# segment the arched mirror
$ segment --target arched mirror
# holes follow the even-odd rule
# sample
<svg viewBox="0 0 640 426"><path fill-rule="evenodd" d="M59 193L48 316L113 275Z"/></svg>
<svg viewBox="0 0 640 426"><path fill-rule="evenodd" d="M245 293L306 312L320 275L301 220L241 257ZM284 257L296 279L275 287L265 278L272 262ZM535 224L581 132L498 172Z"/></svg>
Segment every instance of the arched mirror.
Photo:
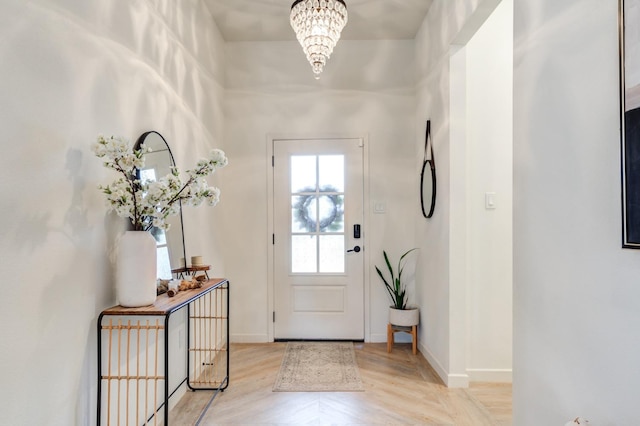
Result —
<svg viewBox="0 0 640 426"><path fill-rule="evenodd" d="M184 232L182 217L182 208L178 215L170 216L166 221L171 225L168 231L153 227L150 231L156 240L157 246L157 278L172 279L172 270L178 269L184 266L185 253ZM142 134L138 139L135 146L136 151L144 143L147 148L151 148L151 152L145 154L145 165L143 169L138 170L138 178L142 181L154 181L170 173L175 164L174 158L164 137L156 131L149 131Z"/></svg>

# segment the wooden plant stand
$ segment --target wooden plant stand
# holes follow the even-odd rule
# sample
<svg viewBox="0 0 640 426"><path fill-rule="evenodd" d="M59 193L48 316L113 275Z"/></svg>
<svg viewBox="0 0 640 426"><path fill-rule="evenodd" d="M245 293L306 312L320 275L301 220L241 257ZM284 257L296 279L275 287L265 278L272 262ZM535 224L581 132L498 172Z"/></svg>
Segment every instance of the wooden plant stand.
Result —
<svg viewBox="0 0 640 426"><path fill-rule="evenodd" d="M392 349L394 342L394 332L404 332L410 334L412 337L412 352L415 356L417 353L417 325L409 326L401 326L395 325L388 323L387 330L387 352L390 353Z"/></svg>

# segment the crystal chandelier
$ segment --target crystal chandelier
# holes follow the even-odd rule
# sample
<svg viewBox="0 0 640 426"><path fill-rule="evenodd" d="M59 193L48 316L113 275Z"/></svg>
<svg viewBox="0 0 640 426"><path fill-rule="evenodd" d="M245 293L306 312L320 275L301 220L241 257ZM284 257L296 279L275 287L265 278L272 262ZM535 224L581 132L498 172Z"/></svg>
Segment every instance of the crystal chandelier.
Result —
<svg viewBox="0 0 640 426"><path fill-rule="evenodd" d="M291 25L294 30L307 58L311 65L317 80L340 37L341 32L348 20L346 5L344 0L296 0L292 5L290 19Z"/></svg>

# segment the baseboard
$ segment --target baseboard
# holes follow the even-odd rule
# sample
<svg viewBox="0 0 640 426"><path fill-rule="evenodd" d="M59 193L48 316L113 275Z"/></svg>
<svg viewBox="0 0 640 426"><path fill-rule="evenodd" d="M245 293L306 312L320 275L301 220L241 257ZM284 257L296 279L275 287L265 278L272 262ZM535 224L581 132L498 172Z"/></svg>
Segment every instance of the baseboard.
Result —
<svg viewBox="0 0 640 426"><path fill-rule="evenodd" d="M444 383L447 384L447 374L445 370L438 361L428 349L423 344L419 342L418 346L420 351L423 356L435 371Z"/></svg>
<svg viewBox="0 0 640 426"><path fill-rule="evenodd" d="M386 333L372 333L370 336L370 341L367 343L386 343L387 341L387 337Z"/></svg>
<svg viewBox="0 0 640 426"><path fill-rule="evenodd" d="M470 382L468 374L448 374L447 379L445 383L449 388L468 388Z"/></svg>
<svg viewBox="0 0 640 426"><path fill-rule="evenodd" d="M469 376L466 374L448 374L436 358L424 345L419 343L419 349L422 355L427 361L438 375L447 387L452 388L469 388Z"/></svg>
<svg viewBox="0 0 640 426"><path fill-rule="evenodd" d="M482 382L505 383L512 383L512 369L467 369L467 373L471 382Z"/></svg>
<svg viewBox="0 0 640 426"><path fill-rule="evenodd" d="M394 333L394 343L411 343L412 339L410 335L406 333L402 332ZM384 334L371 334L371 339L369 343L387 343L387 337L386 333Z"/></svg>
<svg viewBox="0 0 640 426"><path fill-rule="evenodd" d="M180 401L187 391L187 387L186 383L182 383L169 400L169 404L170 410L174 410L173 409Z"/></svg>
<svg viewBox="0 0 640 426"><path fill-rule="evenodd" d="M231 343L266 343L270 342L268 335L264 334L230 334L230 339Z"/></svg>

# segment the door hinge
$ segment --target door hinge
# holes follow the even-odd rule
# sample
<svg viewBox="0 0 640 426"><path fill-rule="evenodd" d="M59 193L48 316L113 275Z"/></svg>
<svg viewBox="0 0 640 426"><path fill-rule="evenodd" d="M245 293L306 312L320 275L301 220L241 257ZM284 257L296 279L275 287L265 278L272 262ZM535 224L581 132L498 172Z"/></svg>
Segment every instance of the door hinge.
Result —
<svg viewBox="0 0 640 426"><path fill-rule="evenodd" d="M275 324L275 311L273 311L272 314L272 320Z"/></svg>
<svg viewBox="0 0 640 426"><path fill-rule="evenodd" d="M275 163L275 159L273 155L272 156L272 167L274 167Z"/></svg>
<svg viewBox="0 0 640 426"><path fill-rule="evenodd" d="M272 245L275 245L275 234L272 234Z"/></svg>

